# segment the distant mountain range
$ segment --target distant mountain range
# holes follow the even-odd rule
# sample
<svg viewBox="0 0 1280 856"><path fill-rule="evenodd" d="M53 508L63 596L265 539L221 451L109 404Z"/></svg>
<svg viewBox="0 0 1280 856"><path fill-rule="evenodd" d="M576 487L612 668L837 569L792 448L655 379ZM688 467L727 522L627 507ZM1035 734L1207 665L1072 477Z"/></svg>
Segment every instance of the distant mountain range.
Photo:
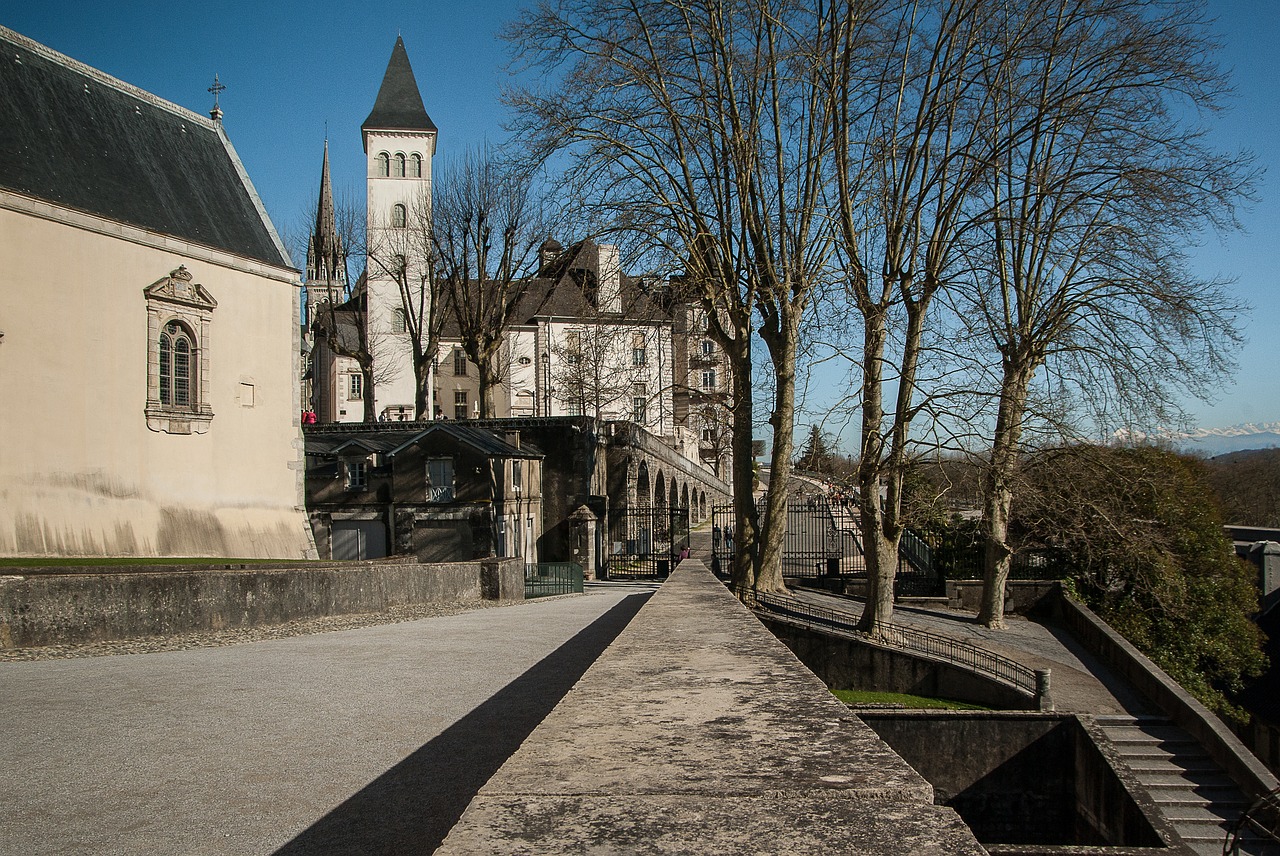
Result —
<svg viewBox="0 0 1280 856"><path fill-rule="evenodd" d="M1199 453L1210 457L1239 451L1280 447L1280 422L1248 423L1222 428L1199 428L1183 432L1170 432L1152 436L1169 441L1182 450Z"/></svg>

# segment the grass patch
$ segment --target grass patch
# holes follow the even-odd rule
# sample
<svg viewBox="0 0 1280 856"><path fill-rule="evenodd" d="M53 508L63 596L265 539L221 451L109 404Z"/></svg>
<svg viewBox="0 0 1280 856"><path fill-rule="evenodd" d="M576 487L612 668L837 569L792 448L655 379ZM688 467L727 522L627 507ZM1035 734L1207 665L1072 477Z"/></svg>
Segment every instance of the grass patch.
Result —
<svg viewBox="0 0 1280 856"><path fill-rule="evenodd" d="M258 559L207 557L17 557L0 557L0 567L20 568L25 567L66 567L172 565L215 565L219 566L248 564L255 565L290 565L303 564L315 560L297 559Z"/></svg>
<svg viewBox="0 0 1280 856"><path fill-rule="evenodd" d="M859 704L898 705L911 709L985 710L992 710L988 707L949 699L925 697L908 694L873 691L841 690L832 690L833 694L841 701L847 704Z"/></svg>

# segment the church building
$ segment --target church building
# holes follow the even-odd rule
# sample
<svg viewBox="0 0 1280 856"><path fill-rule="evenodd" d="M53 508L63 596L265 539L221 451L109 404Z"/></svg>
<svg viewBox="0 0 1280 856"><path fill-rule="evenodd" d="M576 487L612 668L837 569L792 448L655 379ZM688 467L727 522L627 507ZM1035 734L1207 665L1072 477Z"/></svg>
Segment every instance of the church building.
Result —
<svg viewBox="0 0 1280 856"><path fill-rule="evenodd" d="M210 118L193 113L0 27L0 409L0 556L114 556L299 558L316 555L303 506L299 340L300 280L223 128L217 103Z"/></svg>

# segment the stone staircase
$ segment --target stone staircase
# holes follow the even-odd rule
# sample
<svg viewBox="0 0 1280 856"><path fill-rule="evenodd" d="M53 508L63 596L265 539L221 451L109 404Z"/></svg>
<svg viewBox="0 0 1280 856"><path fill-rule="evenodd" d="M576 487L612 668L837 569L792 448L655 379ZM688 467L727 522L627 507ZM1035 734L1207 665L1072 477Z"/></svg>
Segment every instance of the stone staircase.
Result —
<svg viewBox="0 0 1280 856"><path fill-rule="evenodd" d="M1226 836L1247 806L1246 798L1236 785L1191 736L1165 718L1156 716L1098 715L1096 721L1155 802L1164 816L1194 853L1204 856L1223 856ZM1280 844L1247 834L1241 838L1240 854L1250 856L1280 856Z"/></svg>

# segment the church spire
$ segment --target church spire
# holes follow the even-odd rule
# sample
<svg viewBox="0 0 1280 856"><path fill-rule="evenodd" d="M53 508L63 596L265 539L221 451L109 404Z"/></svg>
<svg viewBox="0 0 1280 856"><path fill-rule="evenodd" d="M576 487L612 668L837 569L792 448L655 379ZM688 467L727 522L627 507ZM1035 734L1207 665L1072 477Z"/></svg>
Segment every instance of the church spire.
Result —
<svg viewBox="0 0 1280 856"><path fill-rule="evenodd" d="M372 110L362 126L362 132L367 142L367 135L369 130L396 131L417 131L434 133L438 130L426 112L402 37L398 36Z"/></svg>
<svg viewBox="0 0 1280 856"><path fill-rule="evenodd" d="M308 248L307 269L307 281L337 286L346 286L346 273L340 237L337 232L335 210L329 169L328 142L325 138L321 183L315 225Z"/></svg>

